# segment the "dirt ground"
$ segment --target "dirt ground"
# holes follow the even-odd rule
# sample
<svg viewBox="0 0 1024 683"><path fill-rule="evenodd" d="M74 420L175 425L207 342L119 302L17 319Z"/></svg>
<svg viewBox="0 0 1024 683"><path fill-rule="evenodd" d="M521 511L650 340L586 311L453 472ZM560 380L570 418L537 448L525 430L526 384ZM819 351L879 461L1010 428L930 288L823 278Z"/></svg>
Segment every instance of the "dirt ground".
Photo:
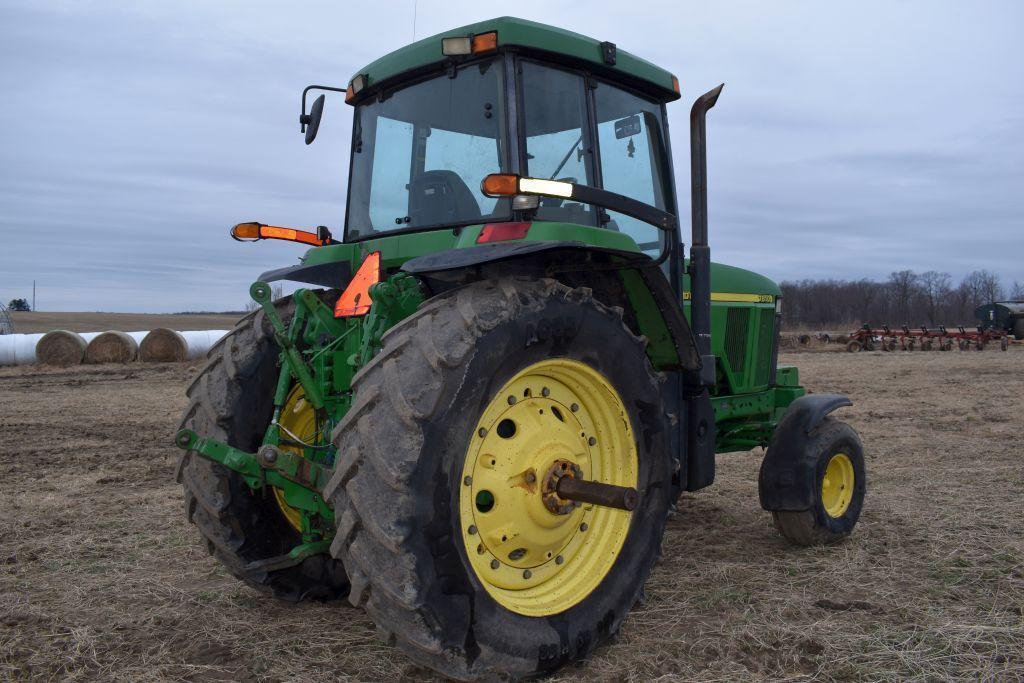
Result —
<svg viewBox="0 0 1024 683"><path fill-rule="evenodd" d="M756 482L760 451L722 456L714 487L684 497L667 530L664 558L652 574L645 601L633 610L616 641L600 649L586 664L560 672L556 681L745 680L1024 680L1024 462L1020 459L1024 420L1024 348L1007 352L786 354L782 362L798 363L811 390L847 392L856 403L844 416L860 431L867 450L869 489L864 514L853 538L839 546L817 549L787 548L758 504ZM377 641L373 625L361 612L339 604L291 606L262 597L229 577L206 553L183 514L181 489L171 480L178 453L170 443L194 365L81 366L73 369L0 368L0 462L4 491L0 499L0 679L78 680L432 680L432 674L411 664L397 651Z"/></svg>
<svg viewBox="0 0 1024 683"><path fill-rule="evenodd" d="M14 324L16 333L35 333L61 329L77 332L95 332L111 330L128 331L147 331L161 326L179 331L219 329L231 329L242 314L156 314L134 313L78 312L44 312L12 312L11 317Z"/></svg>

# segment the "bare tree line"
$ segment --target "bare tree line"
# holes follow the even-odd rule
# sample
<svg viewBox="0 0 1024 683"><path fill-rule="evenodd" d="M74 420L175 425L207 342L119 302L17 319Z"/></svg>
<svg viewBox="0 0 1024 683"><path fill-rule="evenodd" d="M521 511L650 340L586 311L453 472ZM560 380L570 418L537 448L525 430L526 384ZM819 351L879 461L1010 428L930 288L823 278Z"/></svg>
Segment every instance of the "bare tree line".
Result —
<svg viewBox="0 0 1024 683"><path fill-rule="evenodd" d="M908 269L891 273L887 280L806 280L782 282L783 304L783 326L790 328L833 328L856 327L862 324L899 326L976 325L974 310L980 305L1003 300L1024 300L1024 284L1017 282L1005 290L998 275L986 270L977 270L967 275L955 286L949 273L934 271L918 273Z"/></svg>

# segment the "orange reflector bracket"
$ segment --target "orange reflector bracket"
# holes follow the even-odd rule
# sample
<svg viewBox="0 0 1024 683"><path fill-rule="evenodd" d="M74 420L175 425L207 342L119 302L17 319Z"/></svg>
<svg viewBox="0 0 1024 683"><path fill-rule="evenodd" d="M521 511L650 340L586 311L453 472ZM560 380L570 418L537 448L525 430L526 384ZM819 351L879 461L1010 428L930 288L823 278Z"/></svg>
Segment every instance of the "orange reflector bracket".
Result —
<svg viewBox="0 0 1024 683"><path fill-rule="evenodd" d="M334 311L335 318L348 317L355 317L364 315L369 311L372 301L369 290L371 286L379 282L381 275L381 255L379 251L368 255L361 265L336 303Z"/></svg>
<svg viewBox="0 0 1024 683"><path fill-rule="evenodd" d="M322 246L330 242L330 238L323 239L316 233L289 228L265 225L254 222L236 224L231 230L230 234L237 241L254 241L264 239L276 239L297 242L314 246Z"/></svg>

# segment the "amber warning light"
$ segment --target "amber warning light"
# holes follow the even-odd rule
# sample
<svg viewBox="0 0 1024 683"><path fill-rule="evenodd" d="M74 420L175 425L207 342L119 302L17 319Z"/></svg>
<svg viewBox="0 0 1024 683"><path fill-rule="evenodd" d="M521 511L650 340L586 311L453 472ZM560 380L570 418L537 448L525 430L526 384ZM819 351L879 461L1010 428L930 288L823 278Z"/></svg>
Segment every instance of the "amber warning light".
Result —
<svg viewBox="0 0 1024 683"><path fill-rule="evenodd" d="M319 227L316 233L289 228L266 225L255 222L248 222L235 225L230 232L232 238L238 241L256 241L264 239L276 239L297 242L314 246L322 246L332 243L330 231L324 226Z"/></svg>

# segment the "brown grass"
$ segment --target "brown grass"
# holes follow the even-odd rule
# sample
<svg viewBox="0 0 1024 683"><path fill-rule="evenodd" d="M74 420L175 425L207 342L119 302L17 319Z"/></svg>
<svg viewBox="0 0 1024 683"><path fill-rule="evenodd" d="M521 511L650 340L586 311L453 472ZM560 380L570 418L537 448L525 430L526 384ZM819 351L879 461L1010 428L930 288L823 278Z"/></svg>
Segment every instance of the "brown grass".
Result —
<svg viewBox="0 0 1024 683"><path fill-rule="evenodd" d="M181 331L186 330L231 329L241 315L205 314L154 314L132 313L78 312L12 312L11 316L17 333L29 333L46 332L56 329L63 329L76 332L99 332L108 330L131 331L145 331L160 327L165 327Z"/></svg>
<svg viewBox="0 0 1024 683"><path fill-rule="evenodd" d="M645 599L626 620L620 636L582 666L563 671L555 680L647 681L652 680L1024 680L1024 536L1021 532L1024 468L1020 456L1024 401L1024 349L1006 352L803 354L782 357L800 365L805 382L816 391L846 391L856 402L844 415L861 433L868 453L869 491L862 522L849 542L825 549L793 549L784 544L757 503L758 451L722 456L715 486L684 497L668 528L663 561L655 568ZM432 680L432 676L376 640L374 625L360 612L342 605L287 605L261 596L239 584L205 554L193 529L185 522L180 488L171 480L178 453L170 441L195 364L0 368L3 494L0 498L0 678L52 680Z"/></svg>

